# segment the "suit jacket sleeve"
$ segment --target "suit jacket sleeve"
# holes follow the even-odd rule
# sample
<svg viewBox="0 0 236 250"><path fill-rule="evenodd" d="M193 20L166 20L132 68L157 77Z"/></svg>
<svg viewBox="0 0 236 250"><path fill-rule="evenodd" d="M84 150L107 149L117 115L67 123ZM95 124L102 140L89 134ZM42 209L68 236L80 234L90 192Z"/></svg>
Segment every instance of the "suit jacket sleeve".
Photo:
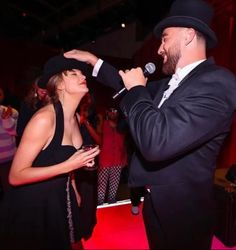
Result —
<svg viewBox="0 0 236 250"><path fill-rule="evenodd" d="M122 80L119 74L118 73L117 69L115 68L111 65L105 62L104 61L99 71L97 76L97 80L105 85L114 89L117 91L118 91L125 86L122 84Z"/></svg>
<svg viewBox="0 0 236 250"><path fill-rule="evenodd" d="M155 96L159 93L150 93L149 87L137 86L128 91L122 99L120 104L129 125L131 133L137 147L144 158L148 161L162 161L169 160L190 152L220 134L224 137L229 132L236 100L236 83L235 76L227 70L221 67L216 66L212 61L207 60L196 68L197 73L188 79L181 86L177 88L168 100L167 99L159 110L158 105L160 99L155 100ZM104 62L98 74L98 80L106 85L114 88L118 90L122 87L119 74L115 68ZM215 145L216 148L220 145ZM155 83L158 85L159 81ZM223 139L219 137L219 140Z"/></svg>
<svg viewBox="0 0 236 250"><path fill-rule="evenodd" d="M204 70L198 72L198 74L187 80L185 84L181 85L163 105L160 109L156 108L158 104L151 99L150 95L145 87L139 86L132 88L123 99L121 103L121 107L127 117L131 132L136 144L144 158L149 161L163 161L172 159L190 152L215 137L219 136L218 145L229 131L235 105L235 101L236 95L231 93L236 91L236 83L235 78L231 73L224 69L215 66L210 68L205 65ZM216 139L214 148L218 148ZM220 138L219 134L222 134L222 138Z"/></svg>

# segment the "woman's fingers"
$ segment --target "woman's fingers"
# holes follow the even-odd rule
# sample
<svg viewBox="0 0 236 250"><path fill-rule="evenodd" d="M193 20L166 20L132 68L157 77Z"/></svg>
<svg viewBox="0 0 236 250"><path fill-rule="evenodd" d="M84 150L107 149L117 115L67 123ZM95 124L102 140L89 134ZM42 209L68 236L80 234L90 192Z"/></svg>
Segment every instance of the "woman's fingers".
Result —
<svg viewBox="0 0 236 250"><path fill-rule="evenodd" d="M90 166L94 165L94 161L95 157L99 154L100 150L99 151L99 146L97 146L93 148L88 150L79 149L72 157L77 159L80 163L79 165L82 166Z"/></svg>

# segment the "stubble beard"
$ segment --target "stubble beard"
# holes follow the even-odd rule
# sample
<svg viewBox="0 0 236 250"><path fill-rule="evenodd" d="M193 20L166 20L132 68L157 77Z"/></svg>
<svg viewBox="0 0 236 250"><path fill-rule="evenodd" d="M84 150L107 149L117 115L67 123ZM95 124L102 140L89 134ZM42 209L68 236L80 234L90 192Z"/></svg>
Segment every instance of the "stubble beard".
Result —
<svg viewBox="0 0 236 250"><path fill-rule="evenodd" d="M176 67L177 64L181 56L181 54L180 49L176 46L166 52L167 60L163 65L162 69L163 73L167 75L171 75L175 73Z"/></svg>

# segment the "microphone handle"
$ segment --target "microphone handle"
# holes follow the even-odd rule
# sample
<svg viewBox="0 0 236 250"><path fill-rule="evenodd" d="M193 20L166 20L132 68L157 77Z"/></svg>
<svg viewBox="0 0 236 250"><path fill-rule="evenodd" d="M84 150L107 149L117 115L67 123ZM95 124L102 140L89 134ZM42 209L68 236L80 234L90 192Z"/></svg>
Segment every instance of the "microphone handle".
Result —
<svg viewBox="0 0 236 250"><path fill-rule="evenodd" d="M127 89L124 87L120 90L114 95L113 96L112 98L115 99L123 92Z"/></svg>

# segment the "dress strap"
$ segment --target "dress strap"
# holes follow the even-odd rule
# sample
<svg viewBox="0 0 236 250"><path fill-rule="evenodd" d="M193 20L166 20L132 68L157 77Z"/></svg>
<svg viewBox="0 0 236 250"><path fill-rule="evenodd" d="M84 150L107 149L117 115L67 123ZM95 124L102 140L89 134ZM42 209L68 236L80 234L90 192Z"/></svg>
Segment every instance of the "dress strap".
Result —
<svg viewBox="0 0 236 250"><path fill-rule="evenodd" d="M55 112L56 118L56 123L55 130L53 138L48 147L53 148L62 144L62 142L64 131L64 115L62 106L60 101L57 101L59 102L53 104Z"/></svg>

